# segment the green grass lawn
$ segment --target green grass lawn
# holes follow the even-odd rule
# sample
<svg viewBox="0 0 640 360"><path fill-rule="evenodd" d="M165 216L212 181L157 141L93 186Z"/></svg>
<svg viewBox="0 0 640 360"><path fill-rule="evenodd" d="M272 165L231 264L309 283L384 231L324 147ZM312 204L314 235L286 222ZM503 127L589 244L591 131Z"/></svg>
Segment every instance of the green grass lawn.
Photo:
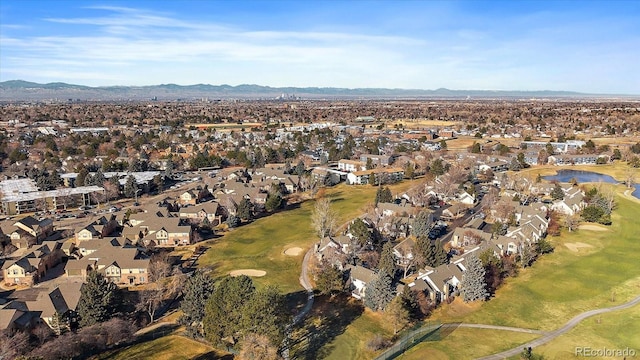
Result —
<svg viewBox="0 0 640 360"><path fill-rule="evenodd" d="M472 359L509 349L532 340L540 335L495 330L464 328L457 328L449 333L446 329L446 336L441 334L435 333L432 338L428 338L418 345L410 349L401 356L400 359L407 360L432 359L453 359L457 360Z"/></svg>
<svg viewBox="0 0 640 360"><path fill-rule="evenodd" d="M545 359L566 359L574 356L576 347L590 347L594 349L606 348L611 349L625 349L627 347L636 351L636 356L640 356L640 304L631 308L616 312L596 316L585 320L569 332L540 347L535 350L536 353L544 355Z"/></svg>
<svg viewBox="0 0 640 360"><path fill-rule="evenodd" d="M107 357L100 356L99 359L122 360L143 360L147 359L160 360L216 359L227 359L224 354L217 352L211 346L177 335L167 335L154 340L148 341L127 347L117 352L111 352L103 354Z"/></svg>
<svg viewBox="0 0 640 360"><path fill-rule="evenodd" d="M220 238L207 242L210 248L198 261L198 267L212 267L215 274L221 276L235 269L252 269L263 270L268 273L263 277L255 278L256 284L277 284L285 293L302 290L298 280L301 269L301 264L304 253L298 256L290 256L283 254L286 249L292 247L300 247L307 250L318 240L311 225L311 216L315 201L306 201L297 208L273 214L232 230ZM332 199L333 208L338 214L338 224L341 225L362 213L367 205L373 202L377 188L370 186L349 186L342 184L326 190L326 196ZM403 191L416 182L405 181L391 186L393 194Z"/></svg>

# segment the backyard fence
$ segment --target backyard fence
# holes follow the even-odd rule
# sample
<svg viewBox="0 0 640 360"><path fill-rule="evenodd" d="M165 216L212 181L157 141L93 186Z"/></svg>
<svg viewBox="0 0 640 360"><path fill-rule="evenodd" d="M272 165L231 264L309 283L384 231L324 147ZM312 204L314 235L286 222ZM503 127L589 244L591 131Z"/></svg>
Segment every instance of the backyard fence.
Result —
<svg viewBox="0 0 640 360"><path fill-rule="evenodd" d="M383 360L394 359L402 354L412 347L428 338L437 334L442 326L443 324L430 322L426 324L421 324L416 328L412 329L407 332L393 345L376 358L375 360Z"/></svg>

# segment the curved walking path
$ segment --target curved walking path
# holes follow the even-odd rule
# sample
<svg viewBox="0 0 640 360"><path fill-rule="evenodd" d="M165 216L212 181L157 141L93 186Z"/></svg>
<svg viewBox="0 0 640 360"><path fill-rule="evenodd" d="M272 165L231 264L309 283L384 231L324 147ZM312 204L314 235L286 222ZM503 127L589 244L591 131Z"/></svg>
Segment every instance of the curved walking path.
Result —
<svg viewBox="0 0 640 360"><path fill-rule="evenodd" d="M500 353L480 358L479 360L499 360L520 354L523 348L531 347L534 348L550 341L561 335L566 333L580 323L582 320L599 314L606 313L629 308L640 303L640 296L639 296L626 303L611 307L592 310L581 313L570 320L562 327L556 330L547 333L541 337L530 342L509 350L504 351Z"/></svg>
<svg viewBox="0 0 640 360"><path fill-rule="evenodd" d="M538 330L523 328L502 326L483 324L460 323L462 324L443 324L442 327L456 327L473 328L495 330L517 332L533 334L547 334L547 331Z"/></svg>
<svg viewBox="0 0 640 360"><path fill-rule="evenodd" d="M285 331L286 335L282 345L281 355L285 360L289 360L289 344L291 332L291 329L296 325L308 314L312 307L314 302L314 295L313 288L311 285L308 274L308 264L313 252L313 246L306 253L303 259L301 274L299 278L300 283L307 293L307 302L301 311L295 315L291 323L287 327Z"/></svg>
<svg viewBox="0 0 640 360"><path fill-rule="evenodd" d="M301 274L299 280L300 283L307 292L307 302L302 310L295 316L293 321L292 326L296 324L304 318L312 308L314 300L314 296L313 287L311 286L308 274L308 263L313 253L313 247L306 252L302 262L302 267Z"/></svg>
<svg viewBox="0 0 640 360"><path fill-rule="evenodd" d="M405 351L423 341L421 340L415 341L416 336L419 336L429 332L437 330L441 328L460 328L458 327L508 331L535 334L546 334L545 331L523 328L512 327L483 324L461 323L444 323L446 324L427 325L413 331L405 335L401 338L391 347L386 350L375 359L378 360L394 359L395 358Z"/></svg>

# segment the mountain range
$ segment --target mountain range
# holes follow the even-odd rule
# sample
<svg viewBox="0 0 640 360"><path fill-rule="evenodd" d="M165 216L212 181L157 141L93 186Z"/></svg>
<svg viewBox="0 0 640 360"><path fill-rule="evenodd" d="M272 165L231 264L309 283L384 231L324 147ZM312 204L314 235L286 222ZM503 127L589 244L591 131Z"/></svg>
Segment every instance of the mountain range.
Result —
<svg viewBox="0 0 640 360"><path fill-rule="evenodd" d="M519 91L487 90L452 90L444 88L433 90L409 89L315 87L275 87L247 84L234 86L201 84L189 85L166 84L146 86L106 86L94 87L58 82L43 84L20 80L0 81L0 102L23 101L113 101L131 100L136 101L153 100L165 100L169 101L182 100L186 101L207 99L209 100L224 99L380 99L509 99L619 97L614 95L604 95L590 94L568 91Z"/></svg>

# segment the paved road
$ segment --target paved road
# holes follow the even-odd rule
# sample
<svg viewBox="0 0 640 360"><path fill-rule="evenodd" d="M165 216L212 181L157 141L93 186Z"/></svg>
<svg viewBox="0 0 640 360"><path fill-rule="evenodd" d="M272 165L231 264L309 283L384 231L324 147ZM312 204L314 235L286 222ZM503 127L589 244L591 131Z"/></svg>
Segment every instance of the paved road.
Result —
<svg viewBox="0 0 640 360"><path fill-rule="evenodd" d="M626 303L617 306L587 311L576 316L570 320L562 327L556 330L547 333L541 337L530 342L512 349L496 354L481 358L478 360L501 360L521 353L523 348L530 347L534 348L542 345L569 331L583 320L596 315L629 308L640 303L640 295L632 300Z"/></svg>

